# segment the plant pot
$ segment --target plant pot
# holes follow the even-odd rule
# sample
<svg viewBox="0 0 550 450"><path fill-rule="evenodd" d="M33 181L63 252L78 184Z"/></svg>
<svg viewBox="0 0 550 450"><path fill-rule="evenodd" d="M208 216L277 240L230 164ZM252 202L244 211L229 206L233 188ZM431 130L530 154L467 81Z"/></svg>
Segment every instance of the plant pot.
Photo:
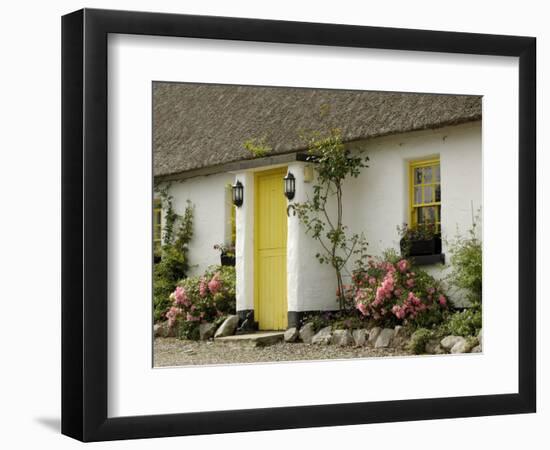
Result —
<svg viewBox="0 0 550 450"><path fill-rule="evenodd" d="M222 266L235 266L235 256L230 256L222 253L220 257Z"/></svg>
<svg viewBox="0 0 550 450"><path fill-rule="evenodd" d="M433 255L441 253L441 236L435 236L431 239L427 240L409 240L401 239L400 244L401 254L404 256L412 256Z"/></svg>

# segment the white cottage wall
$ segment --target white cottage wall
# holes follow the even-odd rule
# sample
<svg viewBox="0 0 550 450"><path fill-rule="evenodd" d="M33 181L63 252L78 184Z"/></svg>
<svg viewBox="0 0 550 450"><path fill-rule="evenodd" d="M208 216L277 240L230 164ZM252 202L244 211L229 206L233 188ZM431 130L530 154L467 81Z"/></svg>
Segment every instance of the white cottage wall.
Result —
<svg viewBox="0 0 550 450"><path fill-rule="evenodd" d="M231 205L228 201L226 188L228 184L232 184L234 179L233 174L223 173L207 176L195 177L180 181L176 181L169 184L168 192L173 198L173 206L176 213L182 215L187 205L187 200L191 201L194 207L193 237L189 245L190 276L202 274L208 266L220 263L220 253L213 249L213 245L226 242L228 232L228 220L230 216L230 209Z"/></svg>
<svg viewBox="0 0 550 450"><path fill-rule="evenodd" d="M235 251L236 257L236 305L237 311L248 311L254 309L254 175L251 171L236 174L235 179L240 181L243 185L244 192L243 205L236 209L236 247Z"/></svg>
<svg viewBox="0 0 550 450"><path fill-rule="evenodd" d="M409 190L408 167L410 161L432 157L440 157L441 177L443 253L447 253L447 265L438 264L423 267L434 276L440 279L449 270L447 240L453 240L458 233L465 235L472 225L472 213L476 215L482 204L482 177L481 122L403 134L355 143L350 147L369 157L369 168L364 169L358 178L347 181L344 187L344 223L349 226L350 232L364 233L369 243L369 254L381 255L384 250L391 248L399 251L399 238L396 227L409 221ZM336 283L334 272L328 265L321 265L314 256L321 248L311 237L306 235L296 216L290 217L288 232L288 289L289 311L331 310L338 307L335 299ZM304 201L311 195L313 183L303 183L303 163L295 163L289 167L296 177L296 202ZM454 293L453 299L457 305L464 305L464 297L459 293Z"/></svg>
<svg viewBox="0 0 550 450"><path fill-rule="evenodd" d="M369 159L369 168L363 170L359 178L345 184L345 199L354 198L354 207L345 209L345 219L355 231L364 230L368 238L370 252L377 255L387 248L399 249L399 239L396 229L398 225L409 222L409 190L408 167L410 161L439 156L441 171L441 194L442 210L441 215L443 239L453 239L457 233L464 233L472 226L472 210L475 215L482 205L482 180L481 123L476 123L419 132L398 135L355 144L353 148L360 148ZM443 242L443 252L447 251L447 246Z"/></svg>
<svg viewBox="0 0 550 450"><path fill-rule="evenodd" d="M443 253L448 255L447 240L451 240L459 233L464 235L472 226L472 214L476 214L482 204L482 177L481 122L403 134L354 143L349 147L369 157L369 168L364 169L358 178L346 181L344 188L344 223L349 226L350 232L365 233L368 241L370 254L379 255L387 248L400 249L396 226L409 221L409 190L408 165L410 161L436 156L440 158L441 182ZM252 171L235 174L227 173L189 179L171 184L169 189L176 212L183 214L188 199L195 205L194 224L194 236L190 246L191 275L202 273L209 265L219 264L219 253L212 248L215 243L224 242L227 237L227 219L231 205L227 200L226 186L238 179L244 184L244 204L236 212L237 241L236 248L237 310L244 311L254 309L254 176ZM336 281L334 271L329 265L321 265L315 255L322 250L319 243L306 234L303 226L291 212L288 222L287 257L287 291L289 311L335 310L338 306L336 299ZM308 164L294 161L287 168L296 177L296 193L293 202L303 202L312 196L313 182L304 182L304 169ZM435 277L441 277L450 269L448 265L437 264L425 268ZM464 304L463 296L458 293L452 298L458 305Z"/></svg>
<svg viewBox="0 0 550 450"><path fill-rule="evenodd" d="M338 308L336 298L336 281L334 269L329 264L320 264L315 255L323 251L321 245L309 235L306 234L304 226L300 222L297 216L292 215L292 209L288 221L287 256L288 310L293 311L334 310ZM296 179L296 192L293 202L299 203L306 201L313 196L313 182L304 182L304 170L307 164L299 162L289 165L289 171L293 173Z"/></svg>
<svg viewBox="0 0 550 450"><path fill-rule="evenodd" d="M364 170L358 179L353 180L345 185L345 199L354 198L353 207L344 208L345 222L349 224L352 231L359 232L364 231L369 242L369 254L380 255L385 249L392 248L399 251L399 238L396 228L400 224L409 222L409 179L408 169L410 161L432 157L439 157L441 173L441 194L442 252L446 254L446 265L440 264L423 267L436 278L442 278L449 269L449 252L448 243L454 240L458 234L465 235L472 226L472 218L479 213L482 205L482 156L481 123L477 122L456 126L398 135L355 144L354 148L361 149L369 159L369 168ZM455 292L453 299L457 305L464 305L464 295Z"/></svg>

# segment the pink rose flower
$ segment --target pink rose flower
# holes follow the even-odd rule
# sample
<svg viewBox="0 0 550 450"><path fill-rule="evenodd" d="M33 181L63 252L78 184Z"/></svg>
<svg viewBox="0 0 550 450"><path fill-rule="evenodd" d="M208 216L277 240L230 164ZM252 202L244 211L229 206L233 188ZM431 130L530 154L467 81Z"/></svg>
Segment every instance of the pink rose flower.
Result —
<svg viewBox="0 0 550 450"><path fill-rule="evenodd" d="M438 300L439 300L440 305L445 306L447 305L447 300L445 296L444 295L440 295Z"/></svg>
<svg viewBox="0 0 550 450"><path fill-rule="evenodd" d="M173 327L178 317L182 312L182 309L177 307L172 306L167 312L165 316L168 320L168 325L169 327Z"/></svg>
<svg viewBox="0 0 550 450"><path fill-rule="evenodd" d="M358 304L357 302L356 308L360 311L362 315L367 316L368 314L368 312L367 308L363 303L359 302Z"/></svg>
<svg viewBox="0 0 550 450"><path fill-rule="evenodd" d="M204 278L201 278L199 286L199 294L201 297L205 297L207 294L207 284Z"/></svg>
<svg viewBox="0 0 550 450"><path fill-rule="evenodd" d="M403 259L397 263L397 266L400 272L405 273L409 267L409 264L407 260Z"/></svg>
<svg viewBox="0 0 550 450"><path fill-rule="evenodd" d="M403 319L405 316L405 312L404 308L403 308L398 305L394 305L392 309L393 314L399 319Z"/></svg>
<svg viewBox="0 0 550 450"><path fill-rule="evenodd" d="M221 289L222 284L219 278L219 273L216 273L208 283L208 288L210 292L214 295Z"/></svg>
<svg viewBox="0 0 550 450"><path fill-rule="evenodd" d="M174 303L177 305L189 306L190 303L186 293L185 289L177 285L176 289L173 294L174 299Z"/></svg>

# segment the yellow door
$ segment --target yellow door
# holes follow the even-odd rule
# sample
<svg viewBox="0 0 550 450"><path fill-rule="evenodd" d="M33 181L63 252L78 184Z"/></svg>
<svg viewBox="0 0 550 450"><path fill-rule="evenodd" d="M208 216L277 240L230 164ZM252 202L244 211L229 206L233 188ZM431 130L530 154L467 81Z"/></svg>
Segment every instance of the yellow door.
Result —
<svg viewBox="0 0 550 450"><path fill-rule="evenodd" d="M283 178L286 173L286 167L257 173L255 178L255 317L261 330L282 330L287 328L287 294L286 271L286 251L287 231L286 200L283 187Z"/></svg>

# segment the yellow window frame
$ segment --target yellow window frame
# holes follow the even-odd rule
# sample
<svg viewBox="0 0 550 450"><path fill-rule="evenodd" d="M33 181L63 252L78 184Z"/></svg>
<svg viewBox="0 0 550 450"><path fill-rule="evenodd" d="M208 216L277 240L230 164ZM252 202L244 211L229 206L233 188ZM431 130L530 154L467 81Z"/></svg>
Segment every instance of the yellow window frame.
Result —
<svg viewBox="0 0 550 450"><path fill-rule="evenodd" d="M153 240L154 246L160 246L162 239L162 203L161 199L153 199Z"/></svg>
<svg viewBox="0 0 550 450"><path fill-rule="evenodd" d="M232 198L232 184L227 184L226 187L226 202L229 209L229 217L226 216L226 219L229 226L229 236L230 242L226 242L226 244L235 245L236 243L236 207L233 203Z"/></svg>
<svg viewBox="0 0 550 450"><path fill-rule="evenodd" d="M439 185L440 195L441 196L441 179L440 158L432 158L430 159L415 160L409 162L409 210L410 224L412 228L418 227L417 216L417 212L419 208L426 207L435 207L435 225L437 233L441 231L441 219L440 215L441 205L441 197L440 197L439 201L435 201L436 197L436 186ZM416 183L415 174L415 169L432 167L432 179L426 182L424 178L424 172L422 172L422 178L420 183ZM425 188L432 188L432 201L425 202ZM420 202L415 202L415 188L420 188L421 196ZM439 170L439 181L435 180L435 170L436 166Z"/></svg>

